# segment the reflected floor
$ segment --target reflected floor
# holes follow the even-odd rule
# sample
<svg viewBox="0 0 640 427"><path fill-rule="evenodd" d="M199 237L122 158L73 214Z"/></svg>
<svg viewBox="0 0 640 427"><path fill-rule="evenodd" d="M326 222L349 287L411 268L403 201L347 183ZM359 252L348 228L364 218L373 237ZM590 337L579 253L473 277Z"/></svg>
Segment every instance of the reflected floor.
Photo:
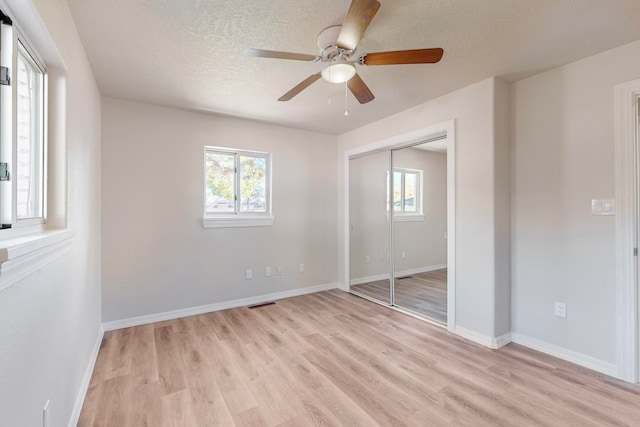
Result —
<svg viewBox="0 0 640 427"><path fill-rule="evenodd" d="M447 268L408 276L399 277L395 279L395 305L415 312L443 324L447 323ZM381 280L352 286L352 290L384 302L389 302L389 280Z"/></svg>

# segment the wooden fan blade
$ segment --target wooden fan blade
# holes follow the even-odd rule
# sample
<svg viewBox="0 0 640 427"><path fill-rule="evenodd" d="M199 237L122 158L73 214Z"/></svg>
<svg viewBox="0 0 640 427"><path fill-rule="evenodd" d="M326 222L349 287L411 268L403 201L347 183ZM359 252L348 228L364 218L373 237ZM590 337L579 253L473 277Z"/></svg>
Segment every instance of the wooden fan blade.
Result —
<svg viewBox="0 0 640 427"><path fill-rule="evenodd" d="M278 101L289 101L294 97L312 84L320 78L322 74L318 73L308 77L308 78L304 80L296 86L290 90L278 99Z"/></svg>
<svg viewBox="0 0 640 427"><path fill-rule="evenodd" d="M444 52L442 48L434 48L432 49L422 49L384 52L368 53L364 56L363 63L366 65L381 65L404 64L436 63L440 61Z"/></svg>
<svg viewBox="0 0 640 427"><path fill-rule="evenodd" d="M352 0L351 4L344 21L337 41L337 46L342 49L347 50L355 50L364 33L380 7L380 2L376 0Z"/></svg>
<svg viewBox="0 0 640 427"><path fill-rule="evenodd" d="M375 97L359 75L355 74L348 82L348 87L360 104L364 104L372 101Z"/></svg>
<svg viewBox="0 0 640 427"><path fill-rule="evenodd" d="M286 59L291 60L310 61L315 61L318 57L314 55L294 53L286 52L265 50L259 49L247 49L243 51L243 56L248 57L258 57L267 58Z"/></svg>

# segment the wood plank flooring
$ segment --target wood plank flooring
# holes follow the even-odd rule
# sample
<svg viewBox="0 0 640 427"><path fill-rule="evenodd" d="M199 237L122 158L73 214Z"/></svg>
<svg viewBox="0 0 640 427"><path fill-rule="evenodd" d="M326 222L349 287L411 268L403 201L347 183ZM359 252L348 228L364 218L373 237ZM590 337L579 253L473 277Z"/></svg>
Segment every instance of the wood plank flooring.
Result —
<svg viewBox="0 0 640 427"><path fill-rule="evenodd" d="M640 426L640 389L565 362L513 344L496 351L483 348L437 327L338 290L281 300L276 304L253 309L240 308L109 332L105 335L78 426L282 426L581 426Z"/></svg>
<svg viewBox="0 0 640 427"><path fill-rule="evenodd" d="M395 279L395 305L425 316L443 324L447 323L447 268L421 273ZM383 302L389 303L389 280L381 280L352 286L353 290Z"/></svg>

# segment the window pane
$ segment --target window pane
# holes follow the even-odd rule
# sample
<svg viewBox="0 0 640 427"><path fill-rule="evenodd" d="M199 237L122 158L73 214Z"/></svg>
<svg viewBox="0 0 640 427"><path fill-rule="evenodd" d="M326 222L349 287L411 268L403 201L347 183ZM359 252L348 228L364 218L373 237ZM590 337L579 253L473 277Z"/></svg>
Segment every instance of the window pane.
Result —
<svg viewBox="0 0 640 427"><path fill-rule="evenodd" d="M240 156L240 212L266 212L266 159L258 157Z"/></svg>
<svg viewBox="0 0 640 427"><path fill-rule="evenodd" d="M394 190L394 211L402 211L402 178L403 172L394 172L394 180L393 184Z"/></svg>
<svg viewBox="0 0 640 427"><path fill-rule="evenodd" d="M24 51L20 50L18 55L17 72L17 152L16 165L17 205L17 218L22 219L43 217L43 82L43 74L34 64Z"/></svg>
<svg viewBox="0 0 640 427"><path fill-rule="evenodd" d="M230 154L207 152L206 157L206 211L210 213L235 213L235 199L234 194L235 156Z"/></svg>
<svg viewBox="0 0 640 427"><path fill-rule="evenodd" d="M404 212L416 212L417 210L416 196L417 190L417 174L415 173L405 172L405 181L404 204Z"/></svg>

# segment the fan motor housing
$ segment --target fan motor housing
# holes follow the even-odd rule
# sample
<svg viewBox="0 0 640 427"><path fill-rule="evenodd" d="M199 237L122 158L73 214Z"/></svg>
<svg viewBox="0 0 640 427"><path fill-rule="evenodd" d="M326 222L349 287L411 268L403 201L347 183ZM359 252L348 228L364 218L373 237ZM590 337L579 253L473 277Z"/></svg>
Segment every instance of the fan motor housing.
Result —
<svg viewBox="0 0 640 427"><path fill-rule="evenodd" d="M326 28L320 32L317 38L317 45L320 50L323 61L331 61L340 54L340 52L337 46L337 42L342 26L340 25L334 25Z"/></svg>

